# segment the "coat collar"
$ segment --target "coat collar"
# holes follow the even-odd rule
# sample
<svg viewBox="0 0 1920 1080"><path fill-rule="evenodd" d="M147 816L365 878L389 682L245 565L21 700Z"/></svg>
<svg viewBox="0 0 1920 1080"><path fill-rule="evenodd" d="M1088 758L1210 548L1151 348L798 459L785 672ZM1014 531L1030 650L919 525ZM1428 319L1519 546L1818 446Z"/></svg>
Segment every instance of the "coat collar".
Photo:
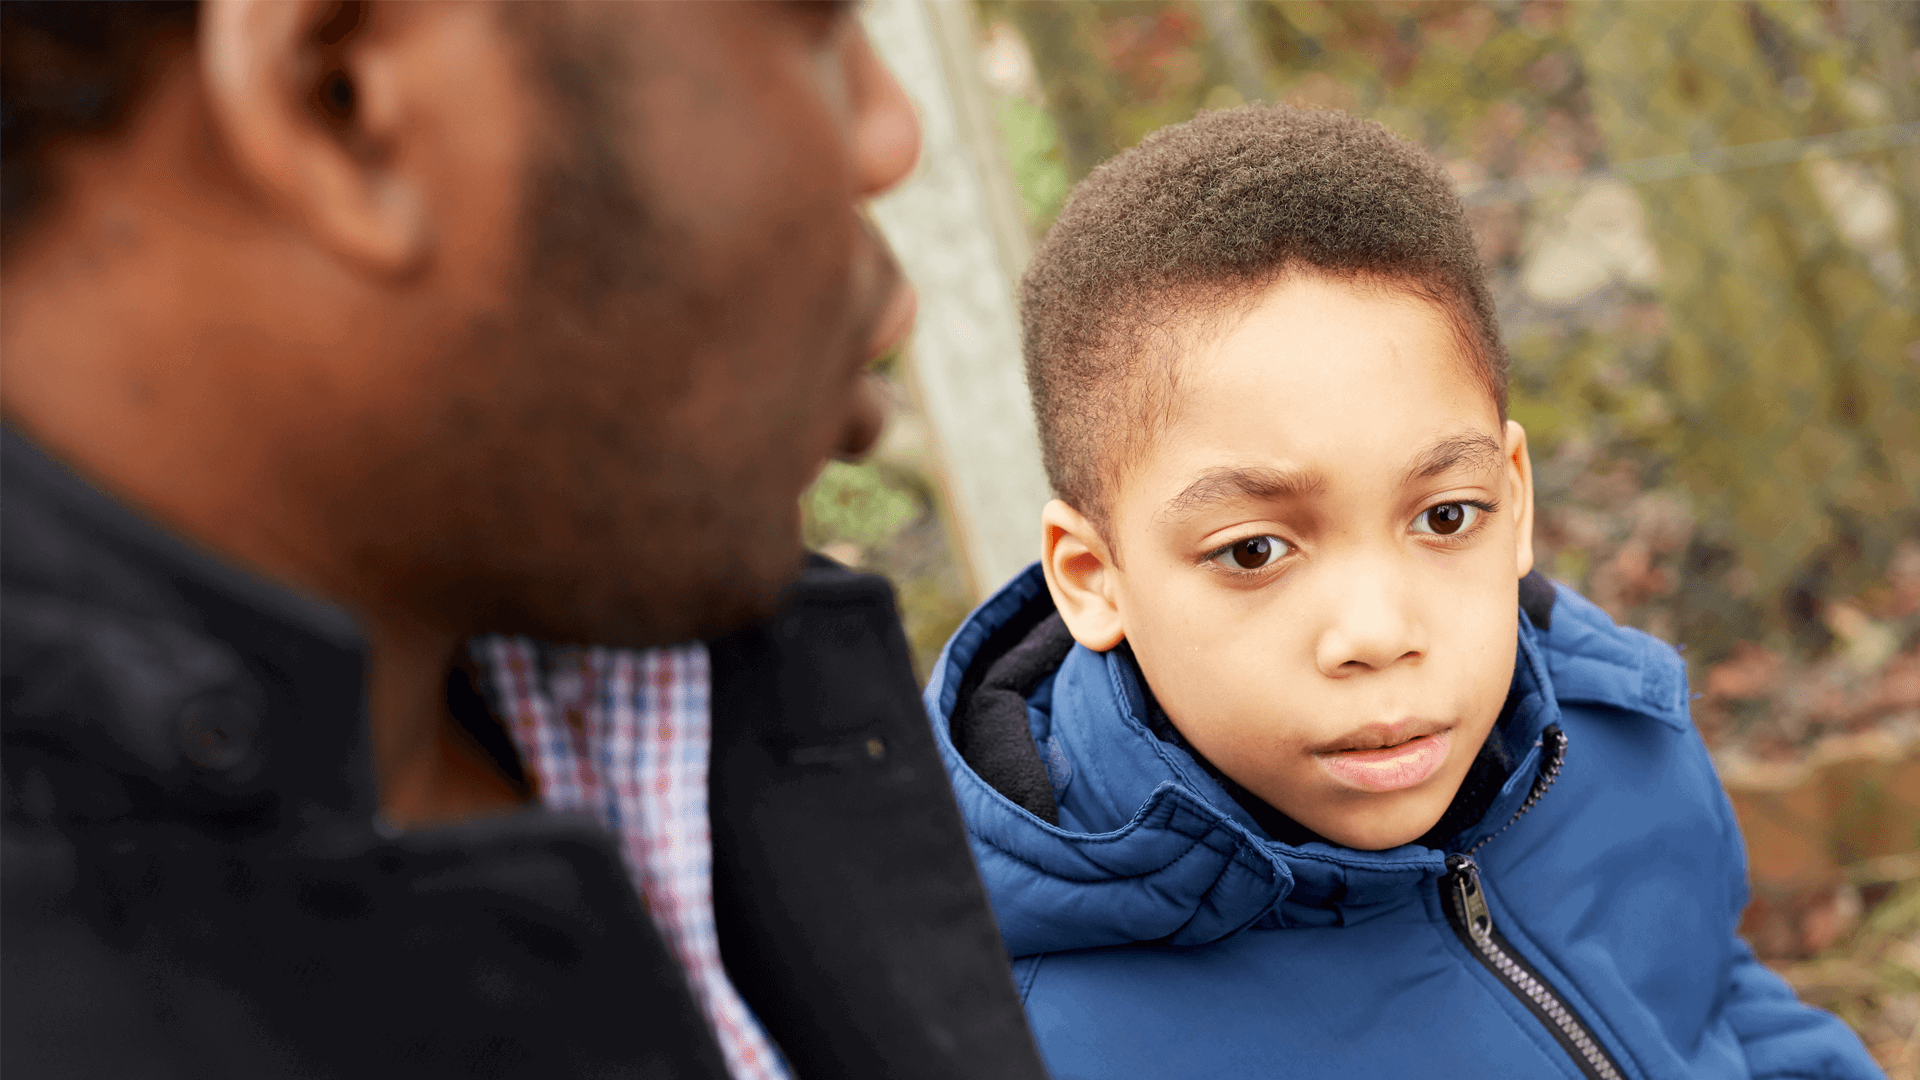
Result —
<svg viewBox="0 0 1920 1080"><path fill-rule="evenodd" d="M1418 886L1444 873L1444 852L1414 845L1372 853L1317 842L1296 846L1270 840L1190 755L1152 735L1133 668L1114 653L1096 654L1076 646L1045 691L1029 700L1042 757L1063 757L1074 791L1057 827L1012 803L972 771L954 748L949 725L963 684L1015 632L1052 610L1038 565L1026 570L971 615L942 654L924 697L1010 952L1017 955L1147 941L1198 946L1255 926L1327 926L1366 921L1418 900ZM1685 721L1684 678L1658 661L1667 651L1636 631L1623 631L1577 594L1560 589L1550 632L1521 621L1513 689L1514 709L1493 736L1503 738L1516 767L1489 809L1456 843L1468 847L1505 826L1524 801L1540 763L1540 732L1560 720L1560 700L1571 700L1657 715L1664 722Z"/></svg>
<svg viewBox="0 0 1920 1080"><path fill-rule="evenodd" d="M168 531L98 490L9 427L0 432L5 650L8 742L59 745L115 775L117 783L92 786L100 804L64 808L90 816L150 812L163 805L210 815L244 814L270 829L336 821L362 831L373 819L376 804L364 710L365 643L345 611L257 578Z"/></svg>

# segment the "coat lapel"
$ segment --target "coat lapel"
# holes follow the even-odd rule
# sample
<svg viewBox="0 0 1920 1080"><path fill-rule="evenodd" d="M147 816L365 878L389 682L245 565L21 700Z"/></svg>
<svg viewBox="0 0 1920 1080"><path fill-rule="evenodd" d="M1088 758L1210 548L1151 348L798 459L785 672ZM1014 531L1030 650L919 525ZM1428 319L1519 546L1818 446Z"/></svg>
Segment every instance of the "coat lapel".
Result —
<svg viewBox="0 0 1920 1080"><path fill-rule="evenodd" d="M967 846L962 824L915 688L905 641L886 582L817 560L788 592L783 610L768 624L711 642L713 747L709 778L716 916L723 956L731 978L801 1077L1045 1078L1014 989L1001 940Z"/></svg>

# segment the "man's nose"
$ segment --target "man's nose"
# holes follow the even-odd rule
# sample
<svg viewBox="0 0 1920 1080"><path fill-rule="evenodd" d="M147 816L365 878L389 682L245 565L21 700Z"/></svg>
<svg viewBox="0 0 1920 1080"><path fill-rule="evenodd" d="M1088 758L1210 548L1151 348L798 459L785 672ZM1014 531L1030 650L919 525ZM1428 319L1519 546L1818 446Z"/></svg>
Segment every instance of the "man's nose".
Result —
<svg viewBox="0 0 1920 1080"><path fill-rule="evenodd" d="M1335 679L1385 670L1397 664L1416 662L1428 652L1426 621L1418 616L1417 603L1406 582L1380 559L1353 566L1353 573L1329 600L1330 614L1316 642L1316 664L1323 674Z"/></svg>
<svg viewBox="0 0 1920 1080"><path fill-rule="evenodd" d="M855 35L850 73L857 108L853 134L853 150L857 199L876 196L903 180L914 168L920 149L920 126L911 102L862 32Z"/></svg>

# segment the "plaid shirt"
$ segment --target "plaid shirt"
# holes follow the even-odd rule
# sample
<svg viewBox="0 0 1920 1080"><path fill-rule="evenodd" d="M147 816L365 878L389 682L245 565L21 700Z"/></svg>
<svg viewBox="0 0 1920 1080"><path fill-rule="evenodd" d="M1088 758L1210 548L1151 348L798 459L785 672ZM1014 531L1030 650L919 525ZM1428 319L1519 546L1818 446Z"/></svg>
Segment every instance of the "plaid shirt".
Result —
<svg viewBox="0 0 1920 1080"><path fill-rule="evenodd" d="M787 1064L727 977L719 952L711 891L711 845L707 795L710 732L708 655L702 644L659 649L546 649L521 638L487 638L473 645L524 761L528 763L545 806L559 812L589 812L620 838L630 873L665 941L686 973L695 998L716 1033L733 1080L789 1080Z"/></svg>

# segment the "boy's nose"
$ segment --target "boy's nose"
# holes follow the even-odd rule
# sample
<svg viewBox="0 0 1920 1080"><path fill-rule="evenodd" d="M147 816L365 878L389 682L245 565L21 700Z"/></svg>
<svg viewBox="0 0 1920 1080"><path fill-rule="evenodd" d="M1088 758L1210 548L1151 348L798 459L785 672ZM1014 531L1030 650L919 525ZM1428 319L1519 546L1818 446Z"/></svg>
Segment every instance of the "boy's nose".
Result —
<svg viewBox="0 0 1920 1080"><path fill-rule="evenodd" d="M1316 642L1316 665L1327 677L1342 678L1386 669L1396 664L1416 661L1425 655L1428 647L1423 621L1415 617L1414 600L1391 572L1369 567L1330 600L1331 614Z"/></svg>

